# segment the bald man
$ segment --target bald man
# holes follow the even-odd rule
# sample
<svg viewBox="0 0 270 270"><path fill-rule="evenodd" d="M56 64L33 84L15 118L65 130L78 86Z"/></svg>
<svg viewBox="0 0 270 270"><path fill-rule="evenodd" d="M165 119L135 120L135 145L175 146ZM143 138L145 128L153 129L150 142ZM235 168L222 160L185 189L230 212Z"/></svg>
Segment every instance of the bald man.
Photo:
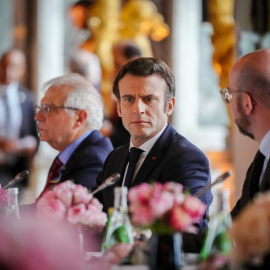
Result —
<svg viewBox="0 0 270 270"><path fill-rule="evenodd" d="M229 104L233 118L241 133L255 140L259 143L259 149L254 160L248 169L243 188L242 195L233 209L231 214L233 218L237 216L246 205L259 193L270 190L270 164L268 164L270 153L270 49L261 49L245 55L234 64L230 72L229 79L229 87L221 90L220 92L225 103Z"/></svg>
<svg viewBox="0 0 270 270"><path fill-rule="evenodd" d="M0 183L2 187L17 174L24 170L29 170L30 161L34 154L36 153L38 145L38 139L35 121L34 119L35 113L33 98L29 90L20 83L25 72L26 62L25 55L19 50L13 49L3 54L0 60ZM26 179L17 185L17 187L24 188L27 184L27 179Z"/></svg>

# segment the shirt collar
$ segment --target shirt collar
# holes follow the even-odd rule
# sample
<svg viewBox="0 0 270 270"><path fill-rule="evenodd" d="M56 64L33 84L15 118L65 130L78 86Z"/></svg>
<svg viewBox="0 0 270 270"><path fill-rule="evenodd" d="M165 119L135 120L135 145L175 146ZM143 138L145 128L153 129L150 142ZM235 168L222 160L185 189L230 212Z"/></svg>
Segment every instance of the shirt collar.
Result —
<svg viewBox="0 0 270 270"><path fill-rule="evenodd" d="M92 130L85 133L80 137L72 143L64 150L58 156L61 161L65 166L67 162L70 157L77 148L81 143L84 139L92 133Z"/></svg>
<svg viewBox="0 0 270 270"><path fill-rule="evenodd" d="M153 146L164 131L167 126L167 123L160 132L150 139L148 140L139 147L141 149L145 152L142 153L146 156L149 153ZM132 142L130 139L130 146L129 150L132 147L136 147Z"/></svg>
<svg viewBox="0 0 270 270"><path fill-rule="evenodd" d="M262 140L259 148L262 154L268 159L269 159L270 155L270 129L265 135Z"/></svg>

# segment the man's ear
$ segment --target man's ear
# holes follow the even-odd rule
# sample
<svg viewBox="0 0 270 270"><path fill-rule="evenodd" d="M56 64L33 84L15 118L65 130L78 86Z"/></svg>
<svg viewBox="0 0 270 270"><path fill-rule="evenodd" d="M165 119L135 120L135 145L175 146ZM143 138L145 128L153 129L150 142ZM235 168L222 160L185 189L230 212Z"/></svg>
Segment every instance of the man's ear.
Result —
<svg viewBox="0 0 270 270"><path fill-rule="evenodd" d="M87 111L83 110L80 110L76 111L75 121L76 120L74 127L78 127L84 125L84 124L86 121L88 115Z"/></svg>
<svg viewBox="0 0 270 270"><path fill-rule="evenodd" d="M118 102L117 100L117 112L119 117L122 117L121 109L120 104L119 100Z"/></svg>
<svg viewBox="0 0 270 270"><path fill-rule="evenodd" d="M174 109L175 102L175 98L173 97L168 101L167 106L166 112L167 116L170 116L172 113Z"/></svg>
<svg viewBox="0 0 270 270"><path fill-rule="evenodd" d="M249 93L243 92L242 93L242 107L246 115L250 115L252 111L254 108L255 103L254 102Z"/></svg>

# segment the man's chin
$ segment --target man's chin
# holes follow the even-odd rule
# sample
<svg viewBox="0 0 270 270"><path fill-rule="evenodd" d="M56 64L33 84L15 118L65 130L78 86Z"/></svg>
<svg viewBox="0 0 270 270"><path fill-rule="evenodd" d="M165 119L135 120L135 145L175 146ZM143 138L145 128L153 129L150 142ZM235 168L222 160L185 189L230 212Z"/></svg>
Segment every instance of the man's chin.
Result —
<svg viewBox="0 0 270 270"><path fill-rule="evenodd" d="M240 126L240 125L236 123L241 134L250 138L254 140L255 138L253 134L249 132L245 129Z"/></svg>

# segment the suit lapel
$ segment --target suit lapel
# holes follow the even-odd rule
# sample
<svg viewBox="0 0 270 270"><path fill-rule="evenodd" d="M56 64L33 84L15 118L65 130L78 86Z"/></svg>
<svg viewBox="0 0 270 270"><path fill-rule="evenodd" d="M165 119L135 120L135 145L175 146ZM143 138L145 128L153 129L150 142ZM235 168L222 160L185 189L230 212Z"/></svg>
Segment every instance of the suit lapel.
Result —
<svg viewBox="0 0 270 270"><path fill-rule="evenodd" d="M62 169L61 171L60 182L66 181L61 179L66 179L64 178L63 177L70 166L72 169L72 163L74 162L74 158L76 161L76 153L77 151L81 151L81 149L85 148L85 145L94 144L95 144L95 142L101 138L102 138L102 136L100 132L96 130L94 130L90 135L86 137L74 151L71 155L69 159L68 159L66 164Z"/></svg>
<svg viewBox="0 0 270 270"><path fill-rule="evenodd" d="M171 142L176 133L176 131L169 123L166 128L162 134L156 142L146 157L131 186L137 185L141 183L146 181L150 174L158 165L163 158L165 154L165 150L168 149L169 145ZM154 179L148 179L151 180L156 180Z"/></svg>

